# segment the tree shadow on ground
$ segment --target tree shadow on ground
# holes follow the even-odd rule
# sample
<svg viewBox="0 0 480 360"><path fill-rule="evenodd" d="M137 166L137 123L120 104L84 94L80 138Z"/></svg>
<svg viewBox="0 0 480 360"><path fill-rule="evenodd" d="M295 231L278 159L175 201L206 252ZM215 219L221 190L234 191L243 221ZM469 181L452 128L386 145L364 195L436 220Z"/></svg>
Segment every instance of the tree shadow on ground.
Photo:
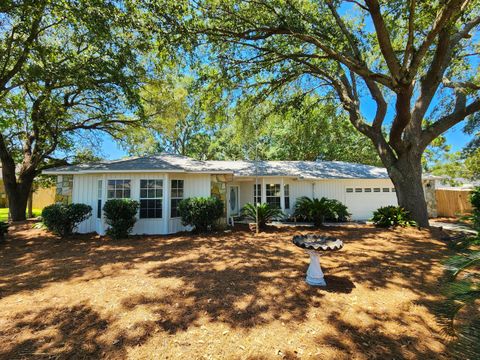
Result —
<svg viewBox="0 0 480 360"><path fill-rule="evenodd" d="M99 338L107 330L109 321L103 318L95 311L85 304L80 304L72 307L51 307L44 309L39 313L32 311L17 314L15 318L16 322L14 327L3 335L6 342L15 337L17 333L24 331L33 334L29 339L17 342L7 351L0 354L1 358L7 359L24 358L52 358L73 359L100 358L105 352L106 348ZM113 346L109 354L121 355Z"/></svg>
<svg viewBox="0 0 480 360"><path fill-rule="evenodd" d="M115 346L103 341L102 336L114 322L115 318L103 318L86 304L60 308L48 308L44 311L19 314L14 319L17 331L37 332L43 329L56 329L57 334L46 342L35 337L15 345L0 355L6 358L14 354L42 352L47 349L49 354L59 354L63 358L75 357L77 353L95 357L105 354L123 356L125 347L142 345L159 330L171 336L199 325L199 320L207 318L209 322L225 324L233 329L248 330L277 321L288 323L303 323L312 309L322 307L324 297L334 295L349 297L359 284L372 290L393 287L403 288L421 296L438 293L438 283L432 282L432 263L438 263L448 256L448 252L440 242L431 239L439 236L434 232L413 230L413 235L403 230L388 231L364 226L317 229L299 229L283 228L271 229L257 237L242 228L230 232L207 235L179 234L172 236L146 236L114 241L93 235L79 235L67 240L59 240L45 233L21 228L3 246L0 262L0 299L44 288L54 284L72 281L93 281L142 269L142 275L155 280L172 279L181 283L180 287L163 287L159 293L145 292L137 287L122 298L120 312L131 312L140 307L146 307L154 315L153 320L135 322L130 330L117 333ZM357 328L333 315L327 319L344 337L324 337L318 341L351 352L367 352L370 345L364 345L364 332L374 333L379 341L373 353L388 357L388 349L400 359L406 351L423 358L437 358L426 349L418 350L417 340L408 336L392 336L380 330L382 321L389 320L401 323L403 318L383 318L378 312L364 313L377 324L369 328ZM311 287L304 283L305 272L308 265L308 256L290 242L295 232L328 234L344 239L344 250L324 256L321 261L326 275L327 287Z"/></svg>

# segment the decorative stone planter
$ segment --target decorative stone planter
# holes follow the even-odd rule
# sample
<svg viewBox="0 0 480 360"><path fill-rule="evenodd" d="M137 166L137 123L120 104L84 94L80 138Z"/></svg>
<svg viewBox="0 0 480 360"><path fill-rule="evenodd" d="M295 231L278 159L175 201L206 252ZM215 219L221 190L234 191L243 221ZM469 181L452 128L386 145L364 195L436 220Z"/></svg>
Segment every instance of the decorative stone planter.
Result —
<svg viewBox="0 0 480 360"><path fill-rule="evenodd" d="M320 261L319 257L322 252L336 251L343 248L343 243L341 240L330 237L328 237L310 234L308 235L297 235L293 237L293 243L297 246L304 249L310 256L310 264L307 271L306 281L309 285L316 286L326 286L326 283L324 279L324 275L320 265Z"/></svg>

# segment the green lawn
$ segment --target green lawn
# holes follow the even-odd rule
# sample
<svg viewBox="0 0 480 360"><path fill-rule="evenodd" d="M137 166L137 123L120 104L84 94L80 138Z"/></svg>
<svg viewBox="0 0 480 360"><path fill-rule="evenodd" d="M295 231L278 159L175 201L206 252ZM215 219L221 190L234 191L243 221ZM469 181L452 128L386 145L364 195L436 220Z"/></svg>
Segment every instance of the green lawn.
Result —
<svg viewBox="0 0 480 360"><path fill-rule="evenodd" d="M7 221L8 219L8 208L0 208L0 221ZM34 217L36 217L41 215L41 209L33 209L33 213Z"/></svg>

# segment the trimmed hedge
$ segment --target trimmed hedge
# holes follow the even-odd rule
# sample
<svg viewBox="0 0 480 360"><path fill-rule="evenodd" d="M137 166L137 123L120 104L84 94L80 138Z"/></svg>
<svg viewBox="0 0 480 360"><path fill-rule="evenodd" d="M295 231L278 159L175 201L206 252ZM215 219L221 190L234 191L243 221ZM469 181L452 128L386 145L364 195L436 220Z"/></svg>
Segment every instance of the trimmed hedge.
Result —
<svg viewBox="0 0 480 360"><path fill-rule="evenodd" d="M204 232L213 230L217 221L224 215L224 203L219 199L215 197L193 197L182 200L179 204L179 212L184 226L192 226L196 232Z"/></svg>
<svg viewBox="0 0 480 360"><path fill-rule="evenodd" d="M46 207L42 211L42 220L46 228L62 238L66 237L72 234L76 227L83 221L87 219L91 216L92 208L88 205L80 203L66 204L57 203Z"/></svg>
<svg viewBox="0 0 480 360"><path fill-rule="evenodd" d="M108 235L115 239L124 238L128 237L134 226L137 220L136 215L140 204L137 201L120 199L112 199L107 201L103 207L103 211L105 216L105 220L109 227L107 230Z"/></svg>

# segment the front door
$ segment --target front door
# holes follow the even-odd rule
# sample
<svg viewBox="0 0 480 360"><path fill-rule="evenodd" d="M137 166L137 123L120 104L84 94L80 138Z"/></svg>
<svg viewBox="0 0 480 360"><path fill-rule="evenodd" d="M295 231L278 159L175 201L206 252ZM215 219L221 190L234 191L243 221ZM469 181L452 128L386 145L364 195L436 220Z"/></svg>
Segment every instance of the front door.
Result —
<svg viewBox="0 0 480 360"><path fill-rule="evenodd" d="M228 210L227 214L229 217L239 215L239 187L235 185L231 185L230 187L229 185L228 196Z"/></svg>

